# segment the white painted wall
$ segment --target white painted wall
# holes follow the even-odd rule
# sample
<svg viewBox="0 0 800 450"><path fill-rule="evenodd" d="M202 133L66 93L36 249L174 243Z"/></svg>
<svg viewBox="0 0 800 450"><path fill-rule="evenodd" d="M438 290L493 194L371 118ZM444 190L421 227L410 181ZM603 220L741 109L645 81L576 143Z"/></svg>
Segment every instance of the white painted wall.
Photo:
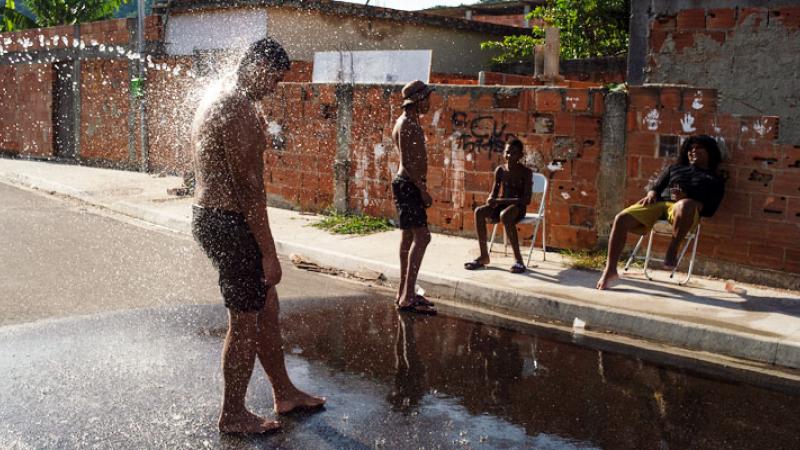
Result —
<svg viewBox="0 0 800 450"><path fill-rule="evenodd" d="M190 55L196 50L210 50L236 48L242 48L257 40L267 37L267 11L263 9L258 10L232 9L230 10L206 11L198 13L170 16L167 22L166 39L167 53L171 55Z"/></svg>
<svg viewBox="0 0 800 450"><path fill-rule="evenodd" d="M430 73L432 52L428 50L375 50L377 51L331 52L317 52L314 56L312 81L316 83L333 83L340 82L355 83L402 84L418 79L428 83Z"/></svg>

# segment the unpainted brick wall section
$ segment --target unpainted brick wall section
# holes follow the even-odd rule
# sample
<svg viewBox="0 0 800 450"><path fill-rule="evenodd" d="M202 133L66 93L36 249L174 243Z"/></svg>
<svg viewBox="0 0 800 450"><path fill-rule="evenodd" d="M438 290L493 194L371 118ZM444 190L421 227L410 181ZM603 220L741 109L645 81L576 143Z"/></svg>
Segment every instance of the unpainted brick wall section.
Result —
<svg viewBox="0 0 800 450"><path fill-rule="evenodd" d="M603 92L594 89L530 88L508 88L439 86L431 98L431 112L422 117L429 155L429 182L435 205L428 211L430 222L435 229L458 234L474 235L473 209L484 203L493 180L493 171L502 161L503 142L513 134L525 143L529 161L552 178L549 204L548 244L559 247L590 248L596 244L596 168L599 162ZM278 125L280 136L269 136L275 145L267 153L267 183L269 194L281 202L307 209L322 209L331 205L333 181L332 170L336 145L337 99L333 85L283 83L276 94L275 101L264 101L267 120ZM399 87L356 86L354 90L349 162L350 166L349 205L351 210L384 217L395 217L391 189L391 180L399 164L399 157L392 143L391 134L396 118L402 113ZM524 226L521 235L530 237L533 231ZM538 200L530 208L534 211Z"/></svg>
<svg viewBox="0 0 800 450"><path fill-rule="evenodd" d="M129 163L128 144L128 115L130 108L128 62L120 60L83 60L81 67L81 148L80 157L89 160L100 160L117 163Z"/></svg>
<svg viewBox="0 0 800 450"><path fill-rule="evenodd" d="M265 155L266 169L265 176L266 188L272 204L309 210L320 211L331 207L333 202L334 177L333 170L337 145L337 102L334 85L322 85L306 83L281 83L275 93L261 103L265 116L269 151Z"/></svg>
<svg viewBox="0 0 800 450"><path fill-rule="evenodd" d="M7 153L35 156L52 156L53 147L52 108L52 87L53 73L50 64L21 64L13 66L0 66L0 77L3 81L0 91L0 138L0 151Z"/></svg>

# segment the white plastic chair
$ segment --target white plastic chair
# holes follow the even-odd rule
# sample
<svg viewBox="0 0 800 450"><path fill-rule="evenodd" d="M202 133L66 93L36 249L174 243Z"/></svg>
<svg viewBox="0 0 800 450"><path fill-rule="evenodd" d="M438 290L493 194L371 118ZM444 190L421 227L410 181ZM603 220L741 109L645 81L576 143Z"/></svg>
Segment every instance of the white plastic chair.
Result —
<svg viewBox="0 0 800 450"><path fill-rule="evenodd" d="M637 253L646 235L641 236L638 241L626 263L623 270L627 272L634 259L640 260L644 260L644 264L643 273L648 280L652 280L648 267L651 260L663 262L663 259L658 259L652 258L651 253L654 234L671 235L672 231L672 226L667 220L659 220L650 231L646 253L644 257L636 257ZM685 285L690 279L692 274L701 228L699 221L696 227L688 232L685 238L685 242L680 252L675 266L670 273L670 279L674 278L675 273L687 250L690 244L692 244L692 252L686 276L683 280L678 282L681 285Z"/></svg>
<svg viewBox="0 0 800 450"><path fill-rule="evenodd" d="M534 172L532 178L532 194L542 194L539 208L537 213L526 213L525 217L517 224L535 224L534 231L528 256L526 266L529 266L538 231L541 224L542 236L542 241L543 261L546 261L546 255L545 206L548 188L548 180L546 176L538 172ZM497 228L500 223L496 223L493 228L489 250L490 254L495 239ZM506 256L507 254L507 238L504 232L504 250Z"/></svg>

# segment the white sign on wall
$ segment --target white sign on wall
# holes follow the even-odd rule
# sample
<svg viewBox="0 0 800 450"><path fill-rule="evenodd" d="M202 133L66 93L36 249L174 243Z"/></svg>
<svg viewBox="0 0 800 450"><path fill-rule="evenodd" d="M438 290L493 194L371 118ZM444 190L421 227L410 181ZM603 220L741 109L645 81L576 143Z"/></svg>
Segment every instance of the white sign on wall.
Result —
<svg viewBox="0 0 800 450"><path fill-rule="evenodd" d="M267 36L267 12L263 10L239 10L205 11L198 13L171 16L167 22L166 39L167 53L171 55L191 55L197 50L211 50L241 48Z"/></svg>
<svg viewBox="0 0 800 450"><path fill-rule="evenodd" d="M403 84L418 79L429 83L432 57L432 50L378 50L376 51L344 51L316 52L314 56L312 82L317 83L350 83L373 84Z"/></svg>

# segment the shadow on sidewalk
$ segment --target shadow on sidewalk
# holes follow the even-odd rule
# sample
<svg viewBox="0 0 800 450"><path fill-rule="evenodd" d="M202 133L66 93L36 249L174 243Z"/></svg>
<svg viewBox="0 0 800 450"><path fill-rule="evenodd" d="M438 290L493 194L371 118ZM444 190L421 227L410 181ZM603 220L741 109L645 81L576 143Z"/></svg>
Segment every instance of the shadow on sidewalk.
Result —
<svg viewBox="0 0 800 450"><path fill-rule="evenodd" d="M800 298L783 298L731 293L701 286L694 286L682 287L673 282L656 279L648 280L629 274L621 277L621 282L609 291L613 292L642 294L666 299L697 303L708 306L720 307L749 312L775 313L790 316L800 317ZM600 271L594 272L572 269L564 269L555 277L532 272L528 272L529 277L544 281L555 282L564 285L595 289L596 283L600 276Z"/></svg>

